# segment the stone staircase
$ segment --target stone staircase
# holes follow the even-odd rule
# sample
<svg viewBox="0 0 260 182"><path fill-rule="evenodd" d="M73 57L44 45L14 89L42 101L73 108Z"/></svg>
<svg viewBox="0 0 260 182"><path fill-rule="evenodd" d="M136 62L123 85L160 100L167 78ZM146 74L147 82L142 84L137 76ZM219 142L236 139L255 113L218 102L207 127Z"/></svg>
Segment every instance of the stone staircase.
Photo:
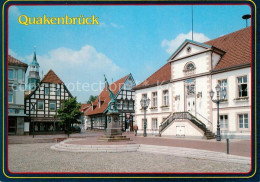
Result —
<svg viewBox="0 0 260 182"><path fill-rule="evenodd" d="M176 120L184 119L188 119L190 121L200 129L204 132L204 136L205 136L207 140L216 138L216 135L213 133L208 129L207 129L206 125L197 118L190 113L188 112L174 112L176 113L171 113L161 124L159 127L159 136L161 136L162 132L166 130L170 124Z"/></svg>
<svg viewBox="0 0 260 182"><path fill-rule="evenodd" d="M51 149L59 151L74 152L136 152L138 148L139 150L140 145L138 144L126 144L120 145L122 144L116 145L86 145L72 144L64 143L70 141L69 139L65 141L63 141L52 146L51 145Z"/></svg>

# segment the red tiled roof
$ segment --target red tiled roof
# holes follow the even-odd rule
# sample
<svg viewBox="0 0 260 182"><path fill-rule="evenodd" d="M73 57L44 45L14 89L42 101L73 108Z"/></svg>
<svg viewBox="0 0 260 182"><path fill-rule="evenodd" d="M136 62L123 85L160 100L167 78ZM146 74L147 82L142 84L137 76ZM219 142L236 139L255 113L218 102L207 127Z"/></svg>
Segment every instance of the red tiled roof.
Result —
<svg viewBox="0 0 260 182"><path fill-rule="evenodd" d="M110 101L109 92L106 86L105 87L100 94L92 104L96 106L96 107L93 111L91 107L87 112L86 115L93 115L103 113L107 108ZM126 75L126 76L122 78L111 84L109 88L112 90L115 95L116 95L122 86L129 75ZM103 104L101 104L100 108L99 105L98 98L102 98L101 101L104 101Z"/></svg>
<svg viewBox="0 0 260 182"><path fill-rule="evenodd" d="M59 77L57 76L53 70L49 70L49 71L44 77L41 81L43 83L52 83L63 84L63 83Z"/></svg>
<svg viewBox="0 0 260 182"><path fill-rule="evenodd" d="M84 104L81 104L80 112L84 112L83 113L90 107L91 107L91 104L86 104L88 103Z"/></svg>
<svg viewBox="0 0 260 182"><path fill-rule="evenodd" d="M140 84L133 88L135 90L136 90L150 86L155 85L157 85L168 82L171 78L171 64L169 63L167 63L163 66L153 74Z"/></svg>
<svg viewBox="0 0 260 182"><path fill-rule="evenodd" d="M8 56L8 65L19 66L27 68L29 66L25 63L24 63L21 61L9 55Z"/></svg>
<svg viewBox="0 0 260 182"><path fill-rule="evenodd" d="M242 65L249 63L251 63L251 27L248 27L232 33L231 33L215 39L205 42L204 44L210 45L215 47L221 50L225 51L225 53L219 62L215 67L214 70L218 70L231 67ZM140 84L133 88L137 90L151 86L155 86L164 82L171 80L171 67L170 63L166 63L166 64L153 74Z"/></svg>
<svg viewBox="0 0 260 182"><path fill-rule="evenodd" d="M251 63L251 54L252 56L251 49L251 45L252 47L251 40L251 26L246 28L245 28L229 34L223 36L209 41L205 42L205 44L211 45L226 52L221 59L214 69L214 70L218 70L226 68L231 67L242 65L247 63Z"/></svg>

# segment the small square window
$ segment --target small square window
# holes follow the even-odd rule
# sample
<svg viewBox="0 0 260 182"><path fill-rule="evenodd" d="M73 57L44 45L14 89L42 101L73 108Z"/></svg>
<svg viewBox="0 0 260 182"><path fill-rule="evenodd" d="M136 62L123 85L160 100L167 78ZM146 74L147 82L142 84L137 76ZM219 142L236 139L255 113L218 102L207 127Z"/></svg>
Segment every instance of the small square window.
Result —
<svg viewBox="0 0 260 182"><path fill-rule="evenodd" d="M55 111L56 109L56 103L54 102L50 102L49 108L50 106L50 111Z"/></svg>
<svg viewBox="0 0 260 182"><path fill-rule="evenodd" d="M60 95L60 89L57 89L56 91L56 95Z"/></svg>
<svg viewBox="0 0 260 182"><path fill-rule="evenodd" d="M38 101L38 110L43 110L44 108L44 102L42 101Z"/></svg>
<svg viewBox="0 0 260 182"><path fill-rule="evenodd" d="M8 96L8 103L13 103L13 91L10 91L9 89Z"/></svg>
<svg viewBox="0 0 260 182"><path fill-rule="evenodd" d="M12 69L8 69L8 79L13 80L14 78L14 70Z"/></svg>
<svg viewBox="0 0 260 182"><path fill-rule="evenodd" d="M239 128L242 129L248 129L249 127L248 118L248 114L240 114L238 115L239 121Z"/></svg>
<svg viewBox="0 0 260 182"><path fill-rule="evenodd" d="M45 88L45 95L49 95L49 88Z"/></svg>

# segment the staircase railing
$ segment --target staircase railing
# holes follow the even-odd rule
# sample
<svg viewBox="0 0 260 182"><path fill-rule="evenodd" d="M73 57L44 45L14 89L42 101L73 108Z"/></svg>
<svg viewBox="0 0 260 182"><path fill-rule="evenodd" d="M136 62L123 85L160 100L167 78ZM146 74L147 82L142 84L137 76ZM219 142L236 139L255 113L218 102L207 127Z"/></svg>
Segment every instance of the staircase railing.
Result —
<svg viewBox="0 0 260 182"><path fill-rule="evenodd" d="M201 129L205 132L207 128L206 129L206 125L194 116L188 112L176 112L171 114L160 124L159 129L159 135L161 135L162 131L170 125L174 120L179 119L186 119L190 120L190 121Z"/></svg>

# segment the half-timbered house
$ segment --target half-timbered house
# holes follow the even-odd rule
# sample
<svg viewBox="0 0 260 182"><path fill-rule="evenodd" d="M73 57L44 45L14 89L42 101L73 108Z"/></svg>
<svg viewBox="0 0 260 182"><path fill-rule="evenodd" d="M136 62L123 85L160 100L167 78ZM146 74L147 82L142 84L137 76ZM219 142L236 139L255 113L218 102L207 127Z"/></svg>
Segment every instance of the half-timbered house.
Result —
<svg viewBox="0 0 260 182"><path fill-rule="evenodd" d="M122 128L122 130L130 129L131 130L133 129L134 115L134 105L135 93L132 89L136 84L131 74L129 74L124 77L118 80L110 85L109 88L114 92L116 101L117 101L117 107L120 114L120 125ZM106 85L105 87L95 101L91 103L91 107L90 108L85 115L86 115L87 124L87 128L88 127L92 129L94 128L101 129L107 128L106 127L107 120L106 115L108 108L108 104L110 100L109 93L109 92Z"/></svg>
<svg viewBox="0 0 260 182"><path fill-rule="evenodd" d="M72 97L71 93L69 91L61 79L55 74L53 70L49 70L49 71L44 77L41 81L39 85L25 98L25 111L29 121L30 121L30 131L37 132L45 133L46 132L50 132L55 130L60 132L62 129L59 124L60 121L56 117L57 111L61 106L62 102Z"/></svg>

